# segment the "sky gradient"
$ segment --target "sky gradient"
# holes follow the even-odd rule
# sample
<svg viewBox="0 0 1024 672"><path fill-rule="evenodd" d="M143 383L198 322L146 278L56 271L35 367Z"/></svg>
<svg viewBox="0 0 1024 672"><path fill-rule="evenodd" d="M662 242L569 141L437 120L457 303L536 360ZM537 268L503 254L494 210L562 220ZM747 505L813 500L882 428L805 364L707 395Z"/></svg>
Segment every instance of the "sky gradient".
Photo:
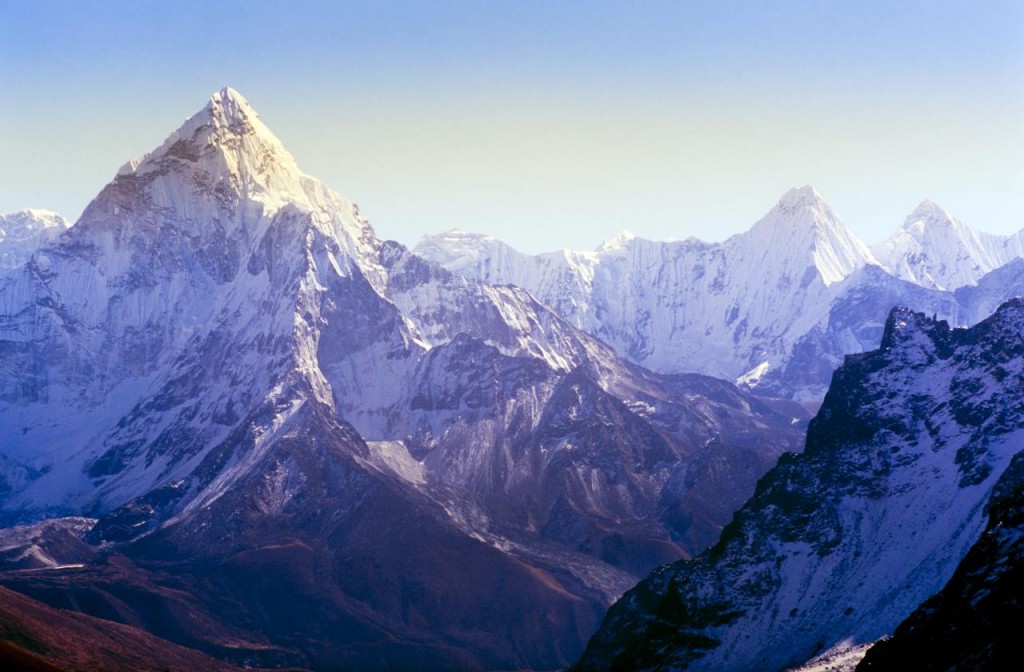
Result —
<svg viewBox="0 0 1024 672"><path fill-rule="evenodd" d="M380 235L413 245L423 234L455 228L494 235L527 252L592 247L624 228L646 238L719 240L746 229L790 187L813 184L859 236L874 243L892 232L921 199L932 199L976 229L1005 234L1024 228L1024 6L1018 2L842 2L477 1L253 2L0 0L0 212L42 206L75 218L123 163L154 148L217 89L228 84L243 94L307 172L360 205Z"/></svg>

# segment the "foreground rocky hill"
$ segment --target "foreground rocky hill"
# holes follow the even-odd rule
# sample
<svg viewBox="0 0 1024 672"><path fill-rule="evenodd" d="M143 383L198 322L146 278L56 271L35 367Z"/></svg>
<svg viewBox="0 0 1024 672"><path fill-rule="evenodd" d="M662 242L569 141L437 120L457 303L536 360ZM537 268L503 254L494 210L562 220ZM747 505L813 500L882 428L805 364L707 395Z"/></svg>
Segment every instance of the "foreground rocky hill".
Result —
<svg viewBox="0 0 1024 672"><path fill-rule="evenodd" d="M206 672L230 672L242 669L155 637L137 628L84 615L76 612L56 609L4 588L0 588L0 664L6 670L22 672L92 672L98 670L151 672L185 671Z"/></svg>
<svg viewBox="0 0 1024 672"><path fill-rule="evenodd" d="M836 373L821 410L809 427L806 450L799 456L787 456L759 482L755 496L740 509L715 546L696 559L662 567L614 604L575 670L783 670L835 646L871 642L889 634L925 600L943 588L986 527L990 506L996 521L1014 509L1001 510L1000 497L1020 488L1021 469L1011 467L1024 445L1024 301L1016 299L1002 305L990 318L969 329L952 329L945 323L905 309L892 310L879 350L849 357ZM982 549L964 572L992 557ZM1003 527L996 523L988 546L1002 538ZM946 590L964 593L962 576ZM898 632L893 645L913 639ZM998 573L980 581L1003 581ZM950 594L949 604L965 606ZM936 611L926 604L924 615Z"/></svg>

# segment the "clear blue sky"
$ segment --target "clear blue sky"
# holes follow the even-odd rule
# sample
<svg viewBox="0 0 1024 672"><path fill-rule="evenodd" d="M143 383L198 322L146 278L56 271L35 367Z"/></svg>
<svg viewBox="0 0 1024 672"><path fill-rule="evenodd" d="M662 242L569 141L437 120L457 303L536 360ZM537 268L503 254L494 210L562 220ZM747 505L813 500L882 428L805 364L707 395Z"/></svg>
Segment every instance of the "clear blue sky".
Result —
<svg viewBox="0 0 1024 672"><path fill-rule="evenodd" d="M423 234L455 227L496 235L527 251L592 247L623 228L653 239L697 237L714 240L749 227L790 187L813 183L846 222L870 243L887 236L920 200L931 198L975 228L1003 234L1024 228L1024 2L869 1L853 2L727 2L463 0L333 2L0 0L0 211L43 206L75 218L125 160L150 150L225 84L242 92L309 173L358 203L381 235L412 244Z"/></svg>

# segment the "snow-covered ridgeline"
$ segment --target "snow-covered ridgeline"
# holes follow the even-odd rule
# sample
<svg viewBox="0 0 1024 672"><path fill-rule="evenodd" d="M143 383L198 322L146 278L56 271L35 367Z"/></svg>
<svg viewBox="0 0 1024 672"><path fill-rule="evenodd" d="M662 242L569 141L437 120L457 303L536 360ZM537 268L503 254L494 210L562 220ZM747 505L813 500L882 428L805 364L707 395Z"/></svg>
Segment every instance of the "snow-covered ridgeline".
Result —
<svg viewBox="0 0 1024 672"><path fill-rule="evenodd" d="M924 201L909 215L904 223L889 239L872 247L872 251L883 266L896 276L922 286L943 290L954 290L960 287L975 285L984 275L1001 267L1013 260L1024 257L1024 231L1006 236L999 236L975 231L931 201Z"/></svg>
<svg viewBox="0 0 1024 672"><path fill-rule="evenodd" d="M69 223L61 216L51 211L35 209L28 209L0 215L0 273L6 272L24 265L35 251L61 234L69 227Z"/></svg>
<svg viewBox="0 0 1024 672"><path fill-rule="evenodd" d="M525 255L493 238L455 231L424 238L413 251L460 274L493 283L520 285L575 325L605 341L630 360L658 371L695 371L729 379L771 393L819 399L842 355L869 349L880 335L882 313L893 305L912 305L963 325L970 310L941 289L954 288L955 282L938 285L928 280L932 275L905 272L910 260L948 259L938 269L965 283L974 283L997 265L1024 255L1019 235L1003 238L978 234L958 224L946 226L940 216L912 216L916 237L900 234L872 251L855 237L810 186L787 192L773 209L752 228L721 243L706 243L693 239L677 242L656 242L620 235L591 252L562 252ZM1017 294L1007 287L998 293L1000 301ZM868 296L878 304L870 315L866 306ZM923 205L918 212L934 215L935 207ZM845 307L857 303L861 316Z"/></svg>

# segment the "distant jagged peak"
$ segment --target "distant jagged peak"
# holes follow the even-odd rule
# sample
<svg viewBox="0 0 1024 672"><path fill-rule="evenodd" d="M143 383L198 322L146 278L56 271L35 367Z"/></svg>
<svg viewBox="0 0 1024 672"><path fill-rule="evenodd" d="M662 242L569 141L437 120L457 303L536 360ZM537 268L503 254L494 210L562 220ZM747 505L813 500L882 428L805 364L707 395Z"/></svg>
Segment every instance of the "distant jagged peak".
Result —
<svg viewBox="0 0 1024 672"><path fill-rule="evenodd" d="M869 263L876 263L870 251L835 214L815 188L807 185L786 191L774 207L747 232L734 236L725 242L727 246L745 248L749 250L769 250L773 259L785 265L789 259L798 266L802 259L817 269L825 285L841 281L855 270Z"/></svg>
<svg viewBox="0 0 1024 672"><path fill-rule="evenodd" d="M481 243L500 242L496 237L487 234L465 231L458 228L451 228L436 234L427 234L422 237L418 245L431 244L454 243Z"/></svg>
<svg viewBox="0 0 1024 672"><path fill-rule="evenodd" d="M628 229L624 229L619 232L602 243L596 248L596 252L605 252L623 249L628 246L631 241L638 237Z"/></svg>
<svg viewBox="0 0 1024 672"><path fill-rule="evenodd" d="M907 218L906 223L918 220L932 222L936 222L953 221L951 215L935 202L929 199L922 200Z"/></svg>
<svg viewBox="0 0 1024 672"><path fill-rule="evenodd" d="M70 227L70 223L57 213L51 211L38 209L25 209L0 215L0 273L20 266L26 262L35 251L56 238Z"/></svg>
<svg viewBox="0 0 1024 672"><path fill-rule="evenodd" d="M887 270L898 277L928 287L946 290L976 284L982 276L1018 257L1024 256L1024 242L1019 234L1012 236L1001 236L980 232L970 227L931 200L925 200L916 207L897 230L886 240L872 247L873 252Z"/></svg>
<svg viewBox="0 0 1024 672"><path fill-rule="evenodd" d="M899 230L908 233L919 240L929 236L940 235L954 235L961 238L972 237L976 232L933 201L926 199L919 204L907 217Z"/></svg>
<svg viewBox="0 0 1024 672"><path fill-rule="evenodd" d="M972 227L931 200L927 199L918 204L915 208L905 219L902 225L883 245L895 240L909 236L918 241L929 242L941 239L957 238L961 240L982 245L1000 243L1019 238L1024 231L1008 235L991 234Z"/></svg>
<svg viewBox="0 0 1024 672"><path fill-rule="evenodd" d="M423 236L413 249L413 253L423 258L439 264L458 274L474 275L477 267L498 264L503 260L513 259L522 264L531 256L520 252L506 243L491 235L469 232L454 228L438 234L430 234Z"/></svg>
<svg viewBox="0 0 1024 672"><path fill-rule="evenodd" d="M813 186L809 185L803 185L805 186L793 188L784 193L780 199L776 207L782 209L792 210L801 207L816 207L814 208L828 207L821 195Z"/></svg>
<svg viewBox="0 0 1024 672"><path fill-rule="evenodd" d="M827 229L832 228L846 230L845 224L837 217L818 191L810 185L791 189L784 193L772 210L754 226L765 225L777 226L784 222L792 228L801 227L814 230Z"/></svg>
<svg viewBox="0 0 1024 672"><path fill-rule="evenodd" d="M436 253L446 256L455 255L488 253L498 248L512 250L510 246L492 235L465 231L457 228L452 228L440 233L424 235L412 250L421 256L429 256Z"/></svg>
<svg viewBox="0 0 1024 672"><path fill-rule="evenodd" d="M62 230L68 228L71 224L59 214L49 210L33 208L27 208L7 213L0 213L0 236L6 235L13 236L23 233L27 234L38 231L50 229Z"/></svg>

